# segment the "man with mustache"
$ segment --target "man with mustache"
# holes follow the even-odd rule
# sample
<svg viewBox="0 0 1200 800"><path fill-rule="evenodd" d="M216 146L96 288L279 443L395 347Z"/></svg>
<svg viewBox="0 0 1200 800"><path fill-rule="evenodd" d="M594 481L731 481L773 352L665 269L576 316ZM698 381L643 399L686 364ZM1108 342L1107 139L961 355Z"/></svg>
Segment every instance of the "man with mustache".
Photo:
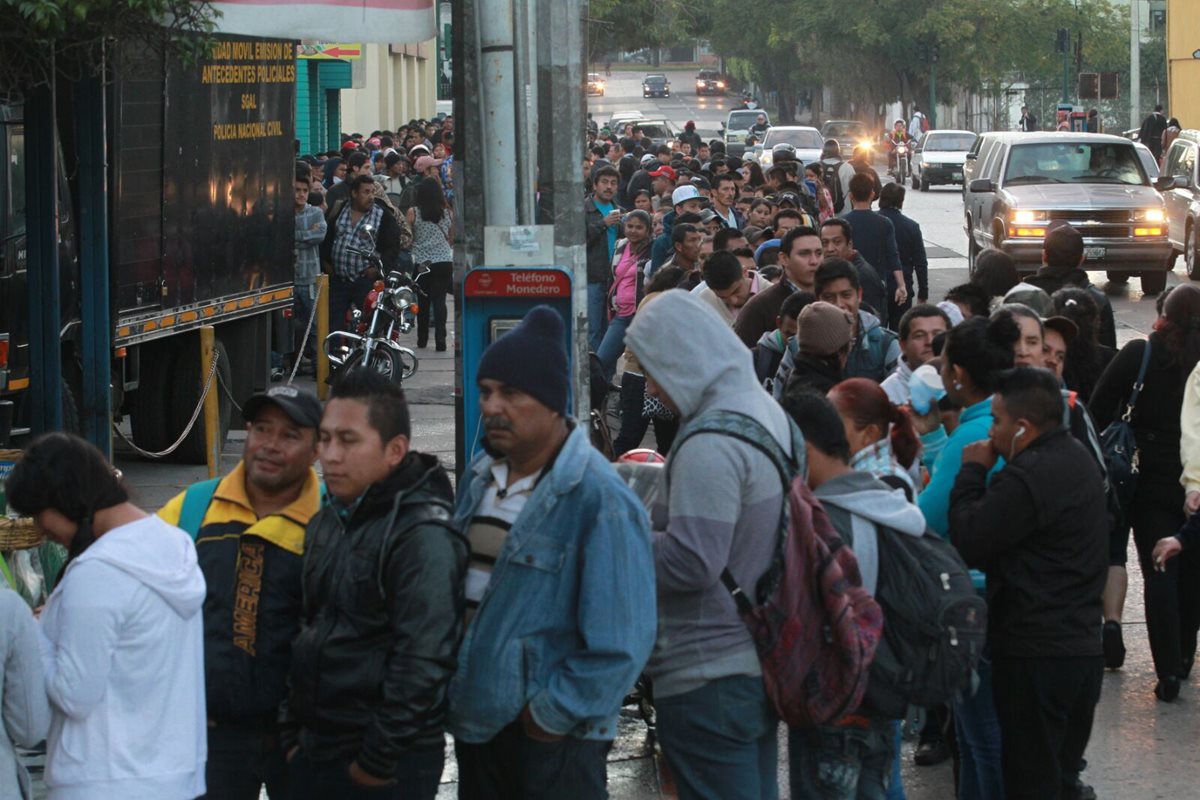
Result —
<svg viewBox="0 0 1200 800"><path fill-rule="evenodd" d="M291 386L276 386L251 398L243 407L247 436L242 460L225 478L196 484L174 498L158 513L162 519L187 531L195 540L198 560L208 587L203 609L206 693L209 722L206 780L208 797L256 800L264 783L271 798L288 797L288 773L276 722L279 704L285 698L291 644L301 625L301 565L306 525L321 505L321 486L313 466L317 453L317 430L323 410L314 394Z"/></svg>
<svg viewBox="0 0 1200 800"><path fill-rule="evenodd" d="M455 520L470 542L471 558L465 589L469 619L450 690L449 730L455 737L462 800L599 800L606 797L606 757L614 738L621 703L650 654L656 627L654 573L647 512L589 439L588 425L574 422L568 410L569 376L565 329L557 312L540 305L484 352L477 373L486 438L484 450L462 474Z"/></svg>

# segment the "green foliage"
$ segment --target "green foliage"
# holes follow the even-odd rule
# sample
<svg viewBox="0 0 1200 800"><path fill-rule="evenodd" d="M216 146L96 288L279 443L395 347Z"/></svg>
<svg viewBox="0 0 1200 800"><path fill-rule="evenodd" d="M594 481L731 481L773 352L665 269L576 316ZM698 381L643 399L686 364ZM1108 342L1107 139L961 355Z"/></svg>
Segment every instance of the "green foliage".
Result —
<svg viewBox="0 0 1200 800"><path fill-rule="evenodd" d="M187 60L194 60L206 48L205 37L214 31L217 12L207 0L0 0L0 62L6 66L0 73L0 98L17 99L31 88L47 83L56 72L71 77L95 71L103 62L105 42L134 39L169 48Z"/></svg>

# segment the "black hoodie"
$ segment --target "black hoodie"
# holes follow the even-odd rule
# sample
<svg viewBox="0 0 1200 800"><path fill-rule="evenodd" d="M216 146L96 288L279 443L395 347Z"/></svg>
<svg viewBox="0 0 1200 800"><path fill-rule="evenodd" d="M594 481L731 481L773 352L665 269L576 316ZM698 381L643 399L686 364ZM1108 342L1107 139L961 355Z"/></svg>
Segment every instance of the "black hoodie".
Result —
<svg viewBox="0 0 1200 800"><path fill-rule="evenodd" d="M416 748L442 748L447 686L456 669L456 653L462 632L464 608L463 586L468 550L466 541L452 525L452 489L447 474L434 456L412 452L386 479L372 486L345 522L334 507L323 508L308 524L303 569L303 619L300 633L293 645L290 698L284 713L284 746L298 742L306 754L321 758L350 757L366 772L378 778L393 778L400 756Z"/></svg>

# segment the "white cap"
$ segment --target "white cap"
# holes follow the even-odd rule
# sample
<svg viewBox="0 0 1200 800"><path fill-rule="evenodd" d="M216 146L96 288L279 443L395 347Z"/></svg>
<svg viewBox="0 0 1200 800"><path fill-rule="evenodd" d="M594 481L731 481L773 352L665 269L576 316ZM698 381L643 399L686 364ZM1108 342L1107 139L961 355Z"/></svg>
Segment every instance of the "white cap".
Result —
<svg viewBox="0 0 1200 800"><path fill-rule="evenodd" d="M691 185L683 185L674 190L672 196L672 205L678 205L689 200L702 198L702 196L696 187Z"/></svg>
<svg viewBox="0 0 1200 800"><path fill-rule="evenodd" d="M643 168L656 163L657 163L657 157L653 154L646 154L641 157L640 164Z"/></svg>

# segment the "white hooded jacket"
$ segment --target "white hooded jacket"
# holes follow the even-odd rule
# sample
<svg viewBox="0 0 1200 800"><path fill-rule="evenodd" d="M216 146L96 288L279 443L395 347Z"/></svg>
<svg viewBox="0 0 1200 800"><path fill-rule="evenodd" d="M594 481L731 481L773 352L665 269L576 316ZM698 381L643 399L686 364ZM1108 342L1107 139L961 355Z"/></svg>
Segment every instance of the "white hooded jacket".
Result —
<svg viewBox="0 0 1200 800"><path fill-rule="evenodd" d="M45 774L51 800L98 800L105 797L126 800L180 800L205 794L206 730L202 609L206 587L190 537L153 515L108 531L70 564L42 612L39 641L52 713Z"/></svg>

